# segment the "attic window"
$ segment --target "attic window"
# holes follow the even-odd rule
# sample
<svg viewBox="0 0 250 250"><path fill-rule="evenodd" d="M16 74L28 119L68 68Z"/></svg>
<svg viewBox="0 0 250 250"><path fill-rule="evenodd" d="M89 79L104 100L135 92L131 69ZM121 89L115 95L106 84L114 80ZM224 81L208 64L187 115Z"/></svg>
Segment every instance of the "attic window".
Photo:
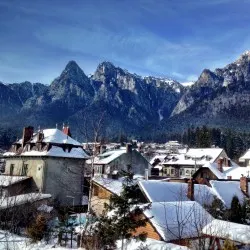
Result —
<svg viewBox="0 0 250 250"><path fill-rule="evenodd" d="M213 158L211 156L207 155L206 158L207 161L209 161Z"/></svg>

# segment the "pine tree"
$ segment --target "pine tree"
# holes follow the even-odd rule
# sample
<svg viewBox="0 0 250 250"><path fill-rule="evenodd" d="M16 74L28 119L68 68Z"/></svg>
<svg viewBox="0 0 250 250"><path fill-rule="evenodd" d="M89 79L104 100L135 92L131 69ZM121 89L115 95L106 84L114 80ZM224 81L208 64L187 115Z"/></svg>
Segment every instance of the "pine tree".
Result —
<svg viewBox="0 0 250 250"><path fill-rule="evenodd" d="M134 182L133 178L133 174L128 174L124 179L123 186L123 190L120 195L112 195L110 199L110 204L106 204L106 212L108 212L101 217L96 227L97 229L95 233L98 235L100 243L105 249L111 249L115 248L116 242L118 240L122 240L123 245L124 240L132 238L143 240L146 238L146 233L141 233L137 235L134 234L137 228L145 226L148 219L143 217L142 214L145 209L149 209L149 206L140 206L141 201L139 189L138 185Z"/></svg>
<svg viewBox="0 0 250 250"><path fill-rule="evenodd" d="M222 201L215 196L213 202L212 201L211 205L207 205L206 208L207 210L214 218L219 219L226 219L225 207Z"/></svg>
<svg viewBox="0 0 250 250"><path fill-rule="evenodd" d="M238 223L242 223L242 212L241 205L237 196L233 196L231 204L230 215L230 221L233 222Z"/></svg>

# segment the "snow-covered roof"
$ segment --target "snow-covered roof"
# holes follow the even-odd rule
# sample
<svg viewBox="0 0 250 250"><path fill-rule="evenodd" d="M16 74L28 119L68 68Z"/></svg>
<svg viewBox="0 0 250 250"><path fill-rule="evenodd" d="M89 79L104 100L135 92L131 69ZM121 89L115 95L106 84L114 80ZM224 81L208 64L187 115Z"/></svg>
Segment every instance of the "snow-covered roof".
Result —
<svg viewBox="0 0 250 250"><path fill-rule="evenodd" d="M220 148L190 148L186 154L180 154L176 155L170 159L166 159L163 163L165 165L187 165L192 166L196 165L201 166L207 163L208 162L212 163L216 161L216 160L222 152L224 150Z"/></svg>
<svg viewBox="0 0 250 250"><path fill-rule="evenodd" d="M139 186L149 201L150 202L163 202L184 201L188 201L187 193L188 185L187 183L172 182L158 181L154 180L150 180L148 181L140 181L138 182ZM194 187L194 197L195 201L196 201L202 205L207 204L211 204L216 194L211 188L205 185L195 184Z"/></svg>
<svg viewBox="0 0 250 250"><path fill-rule="evenodd" d="M223 149L221 148L190 148L186 154L188 156L192 157L201 158L205 156L209 156L212 157L211 161L209 162L214 162L218 156L222 153Z"/></svg>
<svg viewBox="0 0 250 250"><path fill-rule="evenodd" d="M57 146L52 146L50 150L48 151L35 151L37 150L27 151L20 154L22 156L50 156L55 157L74 158L80 158L84 159L89 158L89 157L82 148L78 147L79 148L72 148L70 151L70 153L66 148L66 151L64 151L61 147Z"/></svg>
<svg viewBox="0 0 250 250"><path fill-rule="evenodd" d="M204 234L213 236L224 239L230 239L230 240L245 244L250 244L250 226L248 225L239 224L221 220L215 219L214 220L205 226L202 231Z"/></svg>
<svg viewBox="0 0 250 250"><path fill-rule="evenodd" d="M52 128L54 129L45 129L40 131L41 134L42 132L44 136L42 141L47 143L64 144L69 144L77 146L82 146L82 144L69 136L68 136L60 130L56 128ZM32 138L31 141L31 142L36 143L38 140L38 132L34 133ZM22 143L22 139L21 139L16 143Z"/></svg>
<svg viewBox="0 0 250 250"><path fill-rule="evenodd" d="M42 132L44 135L43 142L61 144L69 144L78 146L82 146L81 143L75 140L69 136L68 136L60 130L55 128L51 129L46 129L42 130ZM35 143L38 139L37 137L38 133L34 134L33 138L31 141Z"/></svg>
<svg viewBox="0 0 250 250"><path fill-rule="evenodd" d="M152 224L160 235L164 241L169 241L182 238L182 239L191 238L199 236L200 231L209 223L214 219L201 205L194 201L178 201L176 202L153 202L150 208L144 211L145 216L150 220Z"/></svg>
<svg viewBox="0 0 250 250"><path fill-rule="evenodd" d="M160 155L155 155L150 161L151 166L155 161L157 159L159 159L161 163L163 160L164 160L167 155L168 154L158 154Z"/></svg>
<svg viewBox="0 0 250 250"><path fill-rule="evenodd" d="M237 196L238 198L241 203L243 202L245 197L243 193L240 188L240 181L221 181L211 180L210 183L212 187L213 191L219 199L221 199L227 208L230 208L233 196ZM250 184L248 184L249 186L250 189Z"/></svg>
<svg viewBox="0 0 250 250"><path fill-rule="evenodd" d="M4 197L0 199L0 210L3 209L9 208L15 206L23 205L23 204L37 201L45 199L48 199L52 197L51 194L35 193L30 193L26 194L23 194L15 196L8 197Z"/></svg>
<svg viewBox="0 0 250 250"><path fill-rule="evenodd" d="M32 177L22 176L12 176L4 175L0 175L0 186L5 187L9 186L22 181L28 179Z"/></svg>
<svg viewBox="0 0 250 250"><path fill-rule="evenodd" d="M223 172L220 171L219 172L217 163L207 163L201 167L204 167L209 168L214 175L219 179L228 179L229 176L232 179L239 179L243 176L249 176L250 174L250 167L241 167L239 166L235 163L231 161L231 166L229 167L223 167Z"/></svg>
<svg viewBox="0 0 250 250"><path fill-rule="evenodd" d="M118 195L122 192L123 185L122 187L123 181L122 179L118 179L118 180L106 178L99 177L95 177L94 176L93 181L102 186L108 190L115 194L119 194Z"/></svg>
<svg viewBox="0 0 250 250"><path fill-rule="evenodd" d="M146 196L150 203L151 202L169 202L181 200L184 201L190 200L187 197L187 184L185 183L170 182L166 182L155 180L151 180L147 181L139 181L139 186L142 190Z"/></svg>
<svg viewBox="0 0 250 250"><path fill-rule="evenodd" d="M106 153L101 154L94 158L94 164L99 165L103 165L108 164L122 155L126 153L126 149L116 149L118 150L113 150L105 152ZM92 160L93 159L89 159L87 162L87 164L91 164Z"/></svg>
<svg viewBox="0 0 250 250"><path fill-rule="evenodd" d="M143 241L137 241L134 239L127 241L125 240L123 243L124 243L124 247L123 249L132 250L146 249L155 250L189 250L189 248L185 246L182 246L171 243L167 243L162 241L155 240L150 238L146 238L146 240L142 242ZM122 243L120 239L117 242L117 250L122 250Z"/></svg>
<svg viewBox="0 0 250 250"><path fill-rule="evenodd" d="M250 159L250 149L248 149L248 150L244 155L239 158L240 161L245 161L246 159Z"/></svg>
<svg viewBox="0 0 250 250"><path fill-rule="evenodd" d="M224 172L223 173L220 171L219 171L217 166L219 165L216 163L211 163L209 162L204 165L202 166L205 167L211 170L212 173L219 179L226 179L226 176Z"/></svg>

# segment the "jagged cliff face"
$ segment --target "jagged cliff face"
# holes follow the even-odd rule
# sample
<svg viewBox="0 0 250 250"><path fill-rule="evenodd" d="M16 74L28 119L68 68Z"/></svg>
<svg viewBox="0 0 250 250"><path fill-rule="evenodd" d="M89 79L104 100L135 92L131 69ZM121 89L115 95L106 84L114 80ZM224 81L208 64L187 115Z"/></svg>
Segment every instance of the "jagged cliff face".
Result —
<svg viewBox="0 0 250 250"><path fill-rule="evenodd" d="M204 70L195 84L189 88L185 94L181 98L172 113L172 117L179 115L179 117L183 116L192 115L201 120L204 119L210 119L216 125L216 120L224 120L225 124L236 121L235 119L240 119L239 122L247 120L250 114L250 52L245 52L238 60L221 69L217 69L213 72L209 70Z"/></svg>
<svg viewBox="0 0 250 250"><path fill-rule="evenodd" d="M131 119L134 123L139 125L142 122L153 122L158 121L164 118L168 118L173 108L176 104L184 91L184 87L178 82L170 80L151 77L141 77L135 74L132 74L120 68L116 67L109 62L104 62L99 65L95 73L91 78L92 84L95 90L95 96L94 101L106 100L112 107L120 109L125 117Z"/></svg>
<svg viewBox="0 0 250 250"><path fill-rule="evenodd" d="M90 121L93 116L100 116L105 113L106 126L108 134L117 133L137 133L148 126L153 124L157 124L163 119L168 118L179 100L185 89L181 84L175 81L167 79L151 77L142 77L127 71L115 66L109 62L104 62L99 64L93 76L87 77L80 67L74 61L70 61L66 66L61 75L57 78L48 86L40 84L34 84L27 82L19 84L2 85L12 93L16 99L17 105L17 109L20 113L20 117L25 116L26 123L43 125L47 125L68 121L72 124L81 123L83 116Z"/></svg>
<svg viewBox="0 0 250 250"><path fill-rule="evenodd" d="M3 121L3 119L11 114L13 115L19 111L22 105L16 93L11 89L7 86L0 82L0 118L2 123Z"/></svg>

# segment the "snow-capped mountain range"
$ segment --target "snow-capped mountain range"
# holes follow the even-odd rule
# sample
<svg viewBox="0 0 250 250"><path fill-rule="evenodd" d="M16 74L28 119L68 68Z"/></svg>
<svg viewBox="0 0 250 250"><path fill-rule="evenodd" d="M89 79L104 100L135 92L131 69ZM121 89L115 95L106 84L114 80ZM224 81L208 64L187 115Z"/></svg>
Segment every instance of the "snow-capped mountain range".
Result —
<svg viewBox="0 0 250 250"><path fill-rule="evenodd" d="M247 127L246 122L250 114L250 106L249 102L250 92L250 52L248 51L241 55L239 59L223 68L212 71L205 69L196 82L180 83L171 79L150 76L142 77L115 66L109 62L100 63L94 73L87 76L75 61L70 61L60 75L49 85L28 82L9 84L0 83L0 117L2 126L10 126L21 127L27 125L46 127L54 127L56 123L69 122L77 131L86 120L89 125L100 116L104 116L103 128L107 136L121 134L133 135L145 137L154 133L162 133L169 131L177 131L193 124L197 125L204 124L227 127L234 126L241 128Z"/></svg>

